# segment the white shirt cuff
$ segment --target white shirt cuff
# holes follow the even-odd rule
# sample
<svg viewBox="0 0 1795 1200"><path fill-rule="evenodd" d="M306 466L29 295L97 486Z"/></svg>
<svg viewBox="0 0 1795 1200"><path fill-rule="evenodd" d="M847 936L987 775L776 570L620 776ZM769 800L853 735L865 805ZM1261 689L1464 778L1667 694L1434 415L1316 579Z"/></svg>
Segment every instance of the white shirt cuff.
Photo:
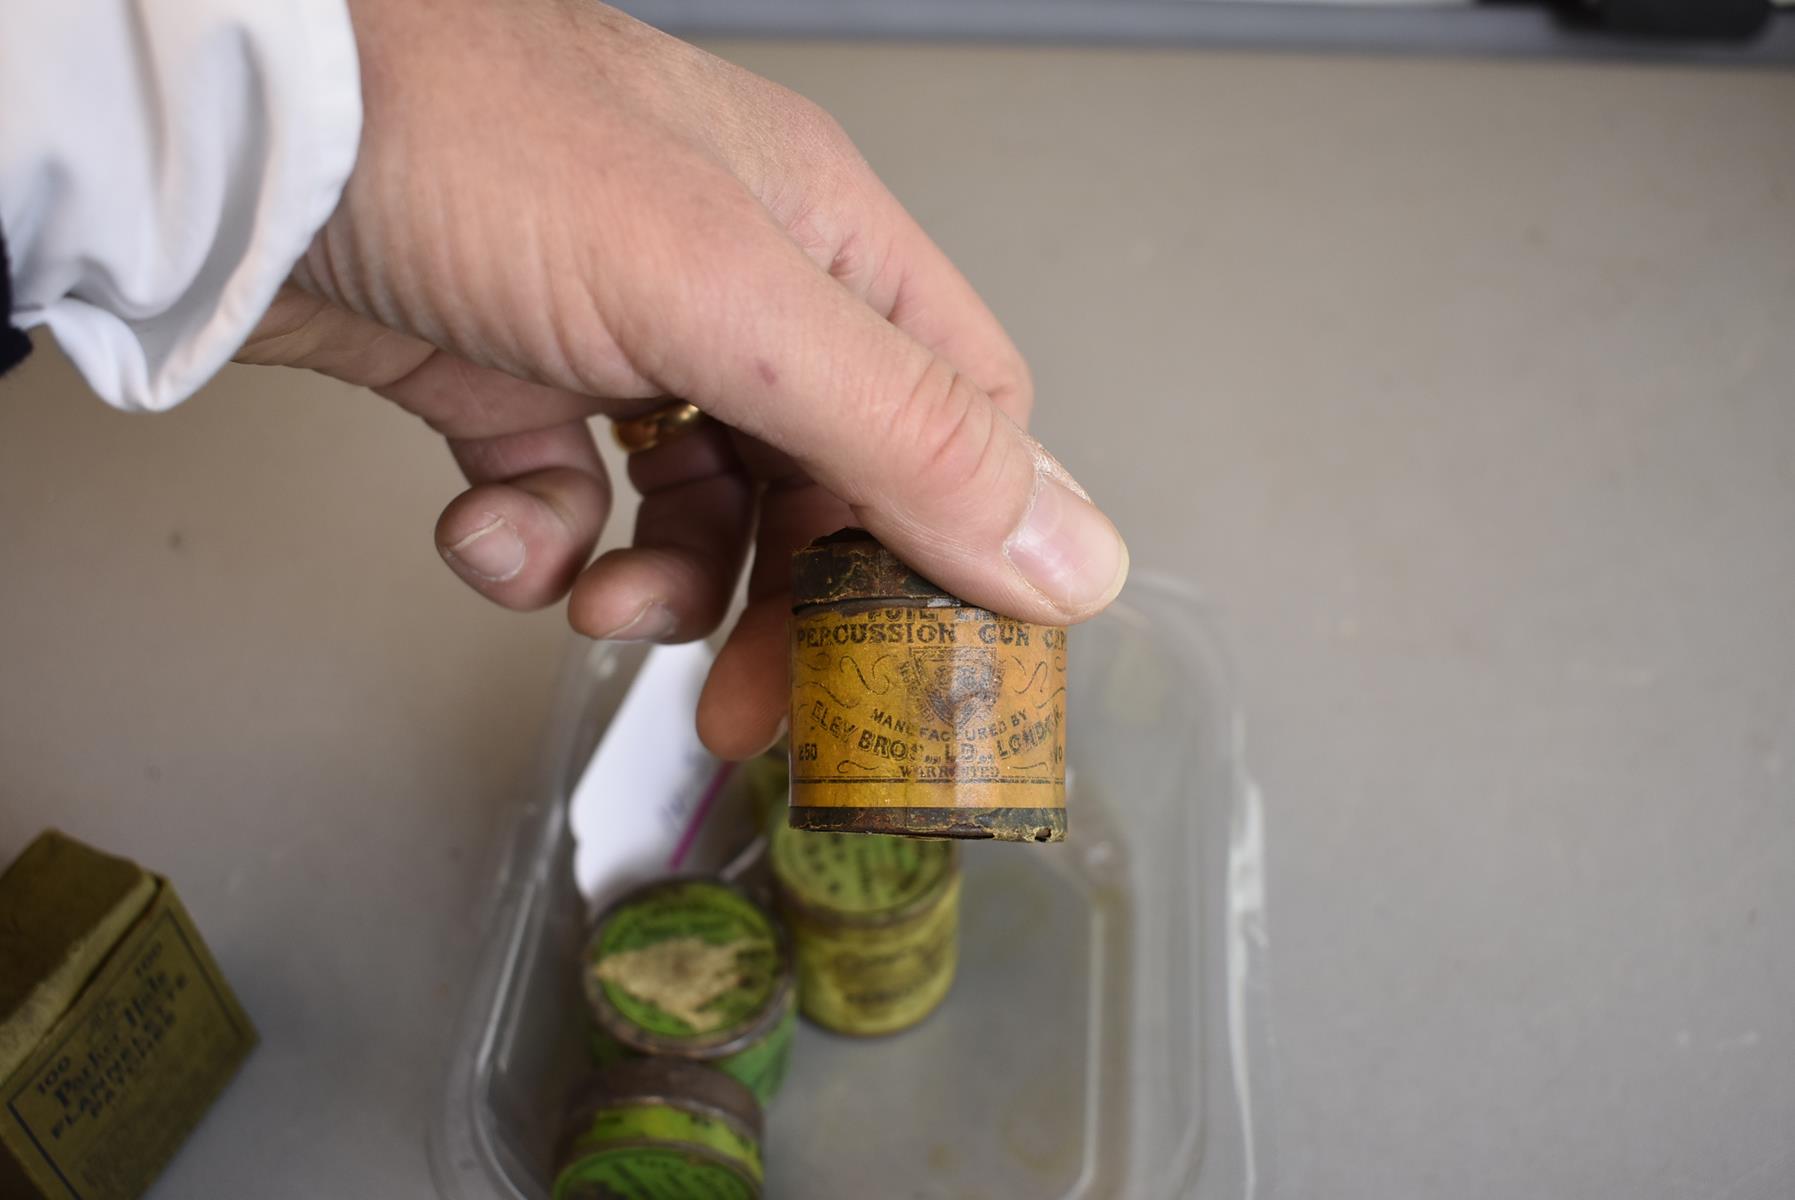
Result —
<svg viewBox="0 0 1795 1200"><path fill-rule="evenodd" d="M333 211L355 159L361 121L359 71L346 0L58 0L0 6L0 221L12 260L14 321L22 327L46 325L100 396L123 409L161 410L176 404L206 382L244 342L314 234Z"/></svg>

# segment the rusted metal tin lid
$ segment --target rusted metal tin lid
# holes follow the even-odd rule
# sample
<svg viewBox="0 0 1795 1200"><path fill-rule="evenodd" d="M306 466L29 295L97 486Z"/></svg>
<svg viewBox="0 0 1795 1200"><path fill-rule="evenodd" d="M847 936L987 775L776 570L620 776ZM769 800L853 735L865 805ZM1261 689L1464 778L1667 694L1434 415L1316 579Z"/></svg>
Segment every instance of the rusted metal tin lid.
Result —
<svg viewBox="0 0 1795 1200"><path fill-rule="evenodd" d="M763 1113L752 1092L744 1084L717 1069L679 1059L648 1057L622 1060L605 1068L579 1086L567 1107L569 1130L582 1130L599 1110L625 1105L658 1104L706 1110L733 1122L758 1142L764 1135Z"/></svg>
<svg viewBox="0 0 1795 1200"><path fill-rule="evenodd" d="M685 1062L646 1059L617 1064L603 1071L577 1095L556 1153L555 1200L599 1200L610 1197L715 1197L721 1200L762 1200L764 1184L760 1116L752 1095L735 1080L710 1069Z"/></svg>
<svg viewBox="0 0 1795 1200"><path fill-rule="evenodd" d="M848 527L814 541L793 556L793 606L885 599L920 600L939 607L959 607L964 603L911 569L863 528Z"/></svg>

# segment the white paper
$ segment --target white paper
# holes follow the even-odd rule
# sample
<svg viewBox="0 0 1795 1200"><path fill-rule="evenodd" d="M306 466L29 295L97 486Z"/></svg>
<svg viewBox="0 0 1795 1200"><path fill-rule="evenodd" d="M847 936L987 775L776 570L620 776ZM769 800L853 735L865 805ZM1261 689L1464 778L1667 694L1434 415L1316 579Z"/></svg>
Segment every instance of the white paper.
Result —
<svg viewBox="0 0 1795 1200"><path fill-rule="evenodd" d="M720 764L699 742L694 723L697 701L713 655L703 642L655 647L650 653L575 788L570 803L570 821L576 845L575 862L576 882L589 902L601 902L628 886L666 873L671 858L686 832L695 808Z"/></svg>
<svg viewBox="0 0 1795 1200"><path fill-rule="evenodd" d="M714 655L704 642L652 649L573 791L569 819L575 841L575 881L588 902L598 906L632 885L669 874L717 871L753 835L741 789L728 787L734 768L706 752L695 732L696 705Z"/></svg>

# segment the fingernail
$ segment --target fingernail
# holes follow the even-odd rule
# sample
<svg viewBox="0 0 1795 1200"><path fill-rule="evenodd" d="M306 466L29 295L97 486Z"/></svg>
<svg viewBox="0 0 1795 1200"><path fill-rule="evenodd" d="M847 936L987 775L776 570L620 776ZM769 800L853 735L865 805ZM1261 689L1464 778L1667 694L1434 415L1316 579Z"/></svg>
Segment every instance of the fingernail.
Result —
<svg viewBox="0 0 1795 1200"><path fill-rule="evenodd" d="M631 618L610 631L593 635L601 640L644 642L661 640L673 634L677 624L677 619L674 613L662 603L651 600L643 605Z"/></svg>
<svg viewBox="0 0 1795 1200"><path fill-rule="evenodd" d="M1106 603L1121 590L1130 562L1126 546L1113 524L1090 503L1051 476L1041 476L1028 512L1004 546L1007 557L1023 578L1053 604L1071 616L1082 616Z"/></svg>
<svg viewBox="0 0 1795 1200"><path fill-rule="evenodd" d="M513 578L521 572L526 560L525 547L514 526L504 518L494 517L488 523L451 545L439 547L439 551L452 568L463 574L484 582L502 582Z"/></svg>

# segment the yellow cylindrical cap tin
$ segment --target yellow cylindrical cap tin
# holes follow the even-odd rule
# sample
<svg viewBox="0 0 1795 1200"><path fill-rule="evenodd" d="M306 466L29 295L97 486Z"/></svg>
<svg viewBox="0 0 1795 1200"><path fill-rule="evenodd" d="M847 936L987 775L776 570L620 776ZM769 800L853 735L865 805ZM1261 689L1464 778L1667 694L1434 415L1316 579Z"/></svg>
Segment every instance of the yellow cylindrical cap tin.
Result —
<svg viewBox="0 0 1795 1200"><path fill-rule="evenodd" d="M969 605L918 575L862 529L846 529L813 542L794 556L790 723L793 826L805 830L1047 842L1065 837L1065 721L1067 630L1020 621Z"/></svg>

